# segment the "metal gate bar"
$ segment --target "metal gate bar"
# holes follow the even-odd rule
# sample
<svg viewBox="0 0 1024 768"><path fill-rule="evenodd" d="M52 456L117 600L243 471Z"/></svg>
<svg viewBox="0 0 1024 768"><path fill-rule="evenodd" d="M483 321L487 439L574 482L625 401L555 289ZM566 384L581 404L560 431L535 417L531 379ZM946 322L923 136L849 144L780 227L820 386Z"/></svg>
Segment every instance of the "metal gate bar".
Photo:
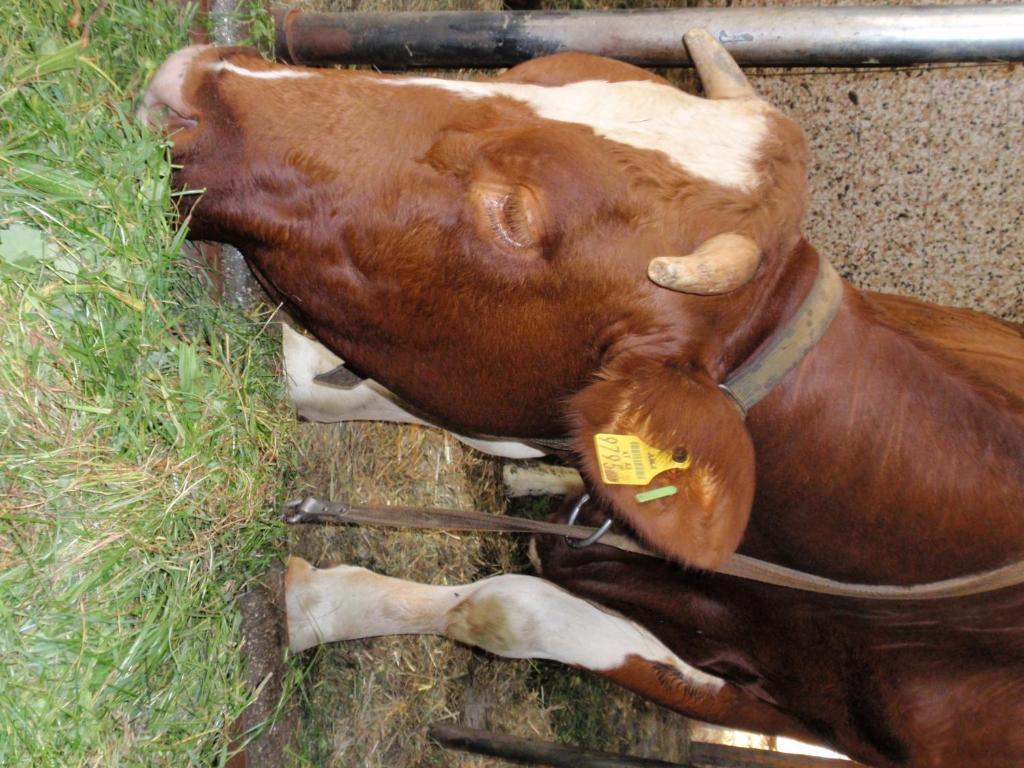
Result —
<svg viewBox="0 0 1024 768"><path fill-rule="evenodd" d="M686 763L676 763L612 753L512 736L508 734L449 725L435 724L428 729L428 736L443 747L494 757L513 762L557 768L686 768L868 768L860 763L843 760L702 743L692 743L690 758Z"/></svg>
<svg viewBox="0 0 1024 768"><path fill-rule="evenodd" d="M705 27L721 40L741 65L778 67L903 65L948 62L1024 61L1024 4L995 6L702 8L667 10L472 12L457 11L317 14L283 8L273 11L277 28L276 53L282 59L304 64L371 64L383 69L509 66L532 57L563 51L579 51L612 57L651 67L690 65L680 36L691 27Z"/></svg>

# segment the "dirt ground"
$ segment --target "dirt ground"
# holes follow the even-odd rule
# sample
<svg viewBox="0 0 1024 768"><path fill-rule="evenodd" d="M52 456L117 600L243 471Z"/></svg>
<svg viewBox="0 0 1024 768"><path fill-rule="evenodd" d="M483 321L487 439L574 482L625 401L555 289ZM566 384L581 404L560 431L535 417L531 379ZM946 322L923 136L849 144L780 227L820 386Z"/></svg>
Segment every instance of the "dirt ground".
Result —
<svg viewBox="0 0 1024 768"><path fill-rule="evenodd" d="M600 680L550 663L499 659L437 637L397 637L343 643L310 651L297 661L307 664L296 737L305 761L315 765L401 768L405 766L497 766L503 761L442 751L428 743L425 730L431 723L450 723L670 760L686 758L687 721ZM296 496L306 492L363 503L449 506L503 513L508 506L499 483L500 463L463 446L451 436L433 429L376 424L306 425L302 429L304 467L295 481ZM292 532L289 550L315 563L357 563L387 575L439 584L472 581L498 573L529 572L525 538L502 535L460 535L347 528L306 527Z"/></svg>

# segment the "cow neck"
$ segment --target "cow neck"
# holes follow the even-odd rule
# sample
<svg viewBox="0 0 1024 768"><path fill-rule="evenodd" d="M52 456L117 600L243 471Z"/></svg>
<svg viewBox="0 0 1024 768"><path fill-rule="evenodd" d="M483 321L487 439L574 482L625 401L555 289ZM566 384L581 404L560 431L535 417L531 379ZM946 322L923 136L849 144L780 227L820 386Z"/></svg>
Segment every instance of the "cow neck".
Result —
<svg viewBox="0 0 1024 768"><path fill-rule="evenodd" d="M817 254L817 273L809 291L795 312L771 334L758 350L730 374L718 386L733 401L745 418L750 409L767 395L791 370L796 367L827 331L836 315L842 300L843 280L823 255Z"/></svg>
<svg viewBox="0 0 1024 768"><path fill-rule="evenodd" d="M815 252L817 271L811 286L803 300L786 320L779 322L754 351L718 385L740 411L744 418L752 407L769 393L791 370L797 366L828 330L842 302L843 281L827 259ZM514 439L543 451L570 452L573 448L572 441L563 437L539 438L481 436L485 439Z"/></svg>

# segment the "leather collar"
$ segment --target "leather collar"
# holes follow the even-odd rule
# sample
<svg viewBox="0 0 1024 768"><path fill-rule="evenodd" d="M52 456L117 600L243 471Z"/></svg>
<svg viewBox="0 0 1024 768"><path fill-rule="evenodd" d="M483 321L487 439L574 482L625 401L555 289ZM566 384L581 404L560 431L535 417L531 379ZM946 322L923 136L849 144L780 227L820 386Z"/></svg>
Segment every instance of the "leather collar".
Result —
<svg viewBox="0 0 1024 768"><path fill-rule="evenodd" d="M788 322L774 332L765 345L718 385L737 406L745 418L750 409L763 398L796 366L821 338L830 326L839 308L843 293L843 281L829 262L819 254L818 271L810 290L798 309Z"/></svg>

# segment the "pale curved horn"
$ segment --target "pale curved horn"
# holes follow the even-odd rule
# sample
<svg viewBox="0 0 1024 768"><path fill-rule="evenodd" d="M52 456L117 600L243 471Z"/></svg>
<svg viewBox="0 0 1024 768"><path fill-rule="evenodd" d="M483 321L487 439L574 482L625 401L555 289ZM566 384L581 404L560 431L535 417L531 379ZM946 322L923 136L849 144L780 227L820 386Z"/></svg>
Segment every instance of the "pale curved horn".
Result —
<svg viewBox="0 0 1024 768"><path fill-rule="evenodd" d="M683 39L690 58L699 76L707 97L711 99L720 99L756 97L757 93L747 80L740 67L718 40L703 28L694 28L684 34Z"/></svg>
<svg viewBox="0 0 1024 768"><path fill-rule="evenodd" d="M709 238L690 254L685 256L668 256L655 258L649 263L647 272L650 279L660 286L674 291L704 295L712 295L728 293L747 283L757 270L761 254L760 248L750 237L734 233L724 233Z"/></svg>

